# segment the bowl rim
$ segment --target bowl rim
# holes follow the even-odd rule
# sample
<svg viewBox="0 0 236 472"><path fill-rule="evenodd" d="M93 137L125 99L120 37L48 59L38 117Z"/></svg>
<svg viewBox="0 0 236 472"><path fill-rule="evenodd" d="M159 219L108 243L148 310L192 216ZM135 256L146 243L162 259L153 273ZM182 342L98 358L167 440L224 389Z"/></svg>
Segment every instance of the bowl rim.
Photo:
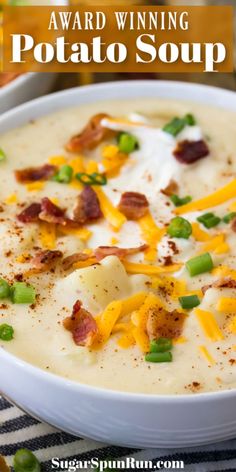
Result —
<svg viewBox="0 0 236 472"><path fill-rule="evenodd" d="M220 106L218 102L217 107L236 111L236 93L227 89L196 83L166 80L127 80L100 83L71 88L34 99L3 113L0 117L0 125L6 121L10 121L13 116L19 117L23 112L27 113L33 110L38 117L45 116L50 113L53 113L64 108L63 99L74 97L81 97L84 91L88 93L92 90L95 92L111 91L118 88L125 90L148 86L149 94L144 96L151 98L150 88L152 89L157 88L162 89L171 88L179 90L183 88L189 92L197 89L199 93L206 93L214 107L215 95L221 95ZM190 394L155 394L120 391L79 382L42 369L5 350L5 348L0 346L0 358L23 370L26 373L37 378L59 387L85 393L97 397L98 395L104 399L113 399L128 402L138 402L145 403L147 400L154 404L161 402L166 403L178 404L185 403L200 403L221 400L229 398L234 398L236 395L236 389L214 391ZM51 103L56 103L59 97L62 104L52 108L52 110L42 114L38 113L42 105L50 106ZM235 106L224 106L226 96L229 100L234 99ZM193 97L186 99L179 98L182 102L190 100L201 103ZM74 107L79 106L79 99L72 102ZM173 97L163 96L162 98L168 99L173 99ZM21 125L30 120L25 121L24 116ZM144 95L140 94L140 100ZM113 96L113 101L117 98ZM66 105L69 108L71 104Z"/></svg>
<svg viewBox="0 0 236 472"><path fill-rule="evenodd" d="M38 74L35 72L31 72L27 73L23 73L2 87L0 87L0 99L4 94L17 91L16 89L22 85L23 85L29 81L35 74Z"/></svg>

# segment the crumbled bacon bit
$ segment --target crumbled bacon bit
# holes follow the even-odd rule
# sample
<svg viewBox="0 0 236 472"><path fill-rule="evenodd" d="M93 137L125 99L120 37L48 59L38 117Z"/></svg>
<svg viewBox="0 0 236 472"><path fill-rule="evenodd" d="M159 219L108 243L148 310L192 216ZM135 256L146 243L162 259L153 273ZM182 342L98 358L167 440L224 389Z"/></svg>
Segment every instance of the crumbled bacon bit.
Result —
<svg viewBox="0 0 236 472"><path fill-rule="evenodd" d="M236 287L236 281L230 278L231 277L227 277L218 280L210 284L206 285L204 285L201 289L203 294L205 294L208 289L213 288L231 288L235 289Z"/></svg>
<svg viewBox="0 0 236 472"><path fill-rule="evenodd" d="M169 312L162 307L154 307L149 309L148 315L147 326L147 332L150 339L156 339L160 337L164 337L173 339L179 337L182 332L183 326L186 316L185 314L176 310Z"/></svg>
<svg viewBox="0 0 236 472"><path fill-rule="evenodd" d="M171 255L166 255L168 256L164 256L163 259L163 264L164 266L168 266L172 264L173 264L173 260Z"/></svg>
<svg viewBox="0 0 236 472"><path fill-rule="evenodd" d="M23 281L23 274L21 273L17 274L15 274L14 277L14 279L20 282Z"/></svg>
<svg viewBox="0 0 236 472"><path fill-rule="evenodd" d="M97 325L95 320L91 314L86 310L82 308L82 304L78 299L73 307L73 309L71 317L67 317L63 322L65 329L71 332L75 344L88 347L92 345L94 339L98 331Z"/></svg>
<svg viewBox="0 0 236 472"><path fill-rule="evenodd" d="M40 220L47 221L45 222L51 223L65 225L66 223L66 219L64 215L65 211L60 208L52 202L49 198L46 197L42 199L41 206L41 211L39 215Z"/></svg>
<svg viewBox="0 0 236 472"><path fill-rule="evenodd" d="M232 231L235 232L236 232L236 219L235 217L232 221L231 226Z"/></svg>
<svg viewBox="0 0 236 472"><path fill-rule="evenodd" d="M100 142L114 135L114 131L104 127L101 124L102 120L109 117L109 115L105 113L99 113L91 118L88 123L83 129L80 133L72 137L66 145L66 149L71 152L80 152L84 150L91 149L95 148Z"/></svg>
<svg viewBox="0 0 236 472"><path fill-rule="evenodd" d="M20 222L25 223L35 222L38 221L40 212L41 212L41 204L39 203L33 203L26 208L19 214L18 213L17 218Z"/></svg>
<svg viewBox="0 0 236 472"><path fill-rule="evenodd" d="M128 218L126 219L135 220L136 220L142 217L147 213L149 205L148 201L145 195L137 192L124 192L121 197L121 199L118 206L119 210Z"/></svg>
<svg viewBox="0 0 236 472"><path fill-rule="evenodd" d="M118 257L122 259L129 255L139 253L137 252L145 251L148 247L148 245L144 244L138 247L134 248L121 248L114 246L99 246L96 250L95 248L94 254L97 260L100 261L104 258L108 256L113 255Z"/></svg>
<svg viewBox="0 0 236 472"><path fill-rule="evenodd" d="M47 180L54 176L57 170L57 167L53 165L47 164L44 165L40 167L31 167L19 170L16 170L15 173L16 180L20 183L24 184L42 180Z"/></svg>
<svg viewBox="0 0 236 472"><path fill-rule="evenodd" d="M0 457L0 471L3 472L10 472L10 467L8 467L8 466L5 459L1 454Z"/></svg>
<svg viewBox="0 0 236 472"><path fill-rule="evenodd" d="M167 196L170 196L177 193L179 189L179 187L176 181L172 179L171 179L169 183L166 188L162 189L161 192L162 193Z"/></svg>
<svg viewBox="0 0 236 472"><path fill-rule="evenodd" d="M41 271L45 271L51 269L56 266L59 260L63 257L63 253L61 251L57 250L54 251L50 250L43 250L45 251L40 251L33 257L31 261L32 267L36 269Z"/></svg>
<svg viewBox="0 0 236 472"><path fill-rule="evenodd" d="M171 240L168 240L167 243L169 247L173 254L178 254L179 252L179 250L175 242Z"/></svg>
<svg viewBox="0 0 236 472"><path fill-rule="evenodd" d="M178 143L176 148L173 153L173 154L179 162L187 164L191 164L209 155L209 149L205 141L203 140L193 141L185 140Z"/></svg>
<svg viewBox="0 0 236 472"><path fill-rule="evenodd" d="M80 224L91 221L96 220L102 217L103 215L101 210L99 201L97 196L93 189L89 186L85 186L84 188L77 198L76 205L73 212L73 221Z"/></svg>
<svg viewBox="0 0 236 472"><path fill-rule="evenodd" d="M63 259L62 264L63 269L66 270L70 269L76 262L84 261L88 260L91 256L91 255L80 252L81 253L75 253Z"/></svg>

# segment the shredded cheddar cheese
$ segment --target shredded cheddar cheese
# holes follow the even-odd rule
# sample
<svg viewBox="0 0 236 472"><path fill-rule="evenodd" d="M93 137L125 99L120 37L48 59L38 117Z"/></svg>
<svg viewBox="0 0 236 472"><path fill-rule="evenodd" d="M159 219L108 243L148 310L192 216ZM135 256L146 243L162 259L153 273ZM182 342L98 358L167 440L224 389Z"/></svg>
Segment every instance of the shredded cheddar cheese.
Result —
<svg viewBox="0 0 236 472"><path fill-rule="evenodd" d="M95 257L91 257L87 259L87 260L75 262L73 265L74 270L75 269L79 269L83 268L88 267L90 266L98 263L96 258Z"/></svg>
<svg viewBox="0 0 236 472"><path fill-rule="evenodd" d="M125 332L117 341L117 345L123 349L127 349L134 345L135 344L135 340L133 334L128 332Z"/></svg>
<svg viewBox="0 0 236 472"><path fill-rule="evenodd" d="M80 240L85 242L89 240L92 235L92 232L86 228L77 228L61 227L60 230L61 233L67 235L73 235L79 238Z"/></svg>
<svg viewBox="0 0 236 472"><path fill-rule="evenodd" d="M220 329L214 316L211 312L202 310L196 307L194 311L196 315L200 325L203 330L205 334L210 340L214 342L217 341L224 339L224 337Z"/></svg>
<svg viewBox="0 0 236 472"><path fill-rule="evenodd" d="M220 254L218 255L228 253L230 251L230 247L229 247L228 243L224 242L222 243L214 249L215 254Z"/></svg>
<svg viewBox="0 0 236 472"><path fill-rule="evenodd" d="M219 205L235 197L236 197L236 178L226 185L213 193L203 198L189 203L185 205L179 207L175 209L175 213L179 215L189 212L205 210Z"/></svg>
<svg viewBox="0 0 236 472"><path fill-rule="evenodd" d="M225 236L222 232L222 234L217 235L204 244L202 248L201 252L206 252L210 251L217 252L218 250L218 254L221 253L222 247L223 245L223 251L224 249L224 244L226 249L228 248L228 246L225 242ZM227 253L227 250L226 251Z"/></svg>
<svg viewBox="0 0 236 472"><path fill-rule="evenodd" d="M229 277L234 280L236 280L236 270L231 268L227 266L222 265L222 266L217 267L211 271L212 275L220 277Z"/></svg>
<svg viewBox="0 0 236 472"><path fill-rule="evenodd" d="M24 255L24 253L20 255L16 258L16 262L20 263L24 263L28 262L30 258L30 254L26 253Z"/></svg>
<svg viewBox="0 0 236 472"><path fill-rule="evenodd" d="M112 246L115 245L119 243L119 239L115 237L113 237L110 239L110 243Z"/></svg>
<svg viewBox="0 0 236 472"><path fill-rule="evenodd" d="M140 227L141 231L141 235L144 240L149 246L149 247L145 252L144 256L145 260L147 260L151 262L155 261L157 256L157 250L156 246L163 236L165 234L166 230L165 228L159 228L156 224L150 212L149 212L144 216L138 220L138 223Z"/></svg>
<svg viewBox="0 0 236 472"><path fill-rule="evenodd" d="M117 333L121 331L125 332L129 331L132 325L130 322L119 322L115 324L112 330L112 334Z"/></svg>
<svg viewBox="0 0 236 472"><path fill-rule="evenodd" d="M147 296L147 293L145 292L140 292L136 294L135 294L130 297L126 299L122 300L122 308L121 315L122 317L139 309L144 302Z"/></svg>
<svg viewBox="0 0 236 472"><path fill-rule="evenodd" d="M214 365L215 364L215 360L214 359L207 348L203 345L199 346L199 349L202 355L203 355L210 365Z"/></svg>
<svg viewBox="0 0 236 472"><path fill-rule="evenodd" d="M234 334L236 334L236 317L235 315L228 325L228 327L229 331L233 333Z"/></svg>
<svg viewBox="0 0 236 472"><path fill-rule="evenodd" d="M168 295L174 299L176 299L182 296L186 295L186 283L184 280L173 278L175 277L167 276L162 276L161 280L160 278L159 288L162 288Z"/></svg>
<svg viewBox="0 0 236 472"><path fill-rule="evenodd" d="M68 162L68 163L72 168L75 174L79 172L83 172L85 171L84 160L83 156L78 156L71 158Z"/></svg>
<svg viewBox="0 0 236 472"><path fill-rule="evenodd" d="M228 210L231 212L236 211L236 201L234 201L229 205Z"/></svg>
<svg viewBox="0 0 236 472"><path fill-rule="evenodd" d="M102 155L103 159L102 160L102 164L104 168L105 172L108 177L113 177L117 176L122 166L124 165L128 158L128 155L120 152L118 146L112 145L108 145L103 148Z"/></svg>
<svg viewBox="0 0 236 472"><path fill-rule="evenodd" d="M192 225L192 234L195 240L199 242L205 242L210 240L211 239L211 235L205 231L201 229L199 224L197 222L193 222Z"/></svg>
<svg viewBox="0 0 236 472"><path fill-rule="evenodd" d="M98 168L98 163L96 161L90 160L86 165L86 171L88 174L97 173L99 169Z"/></svg>
<svg viewBox="0 0 236 472"><path fill-rule="evenodd" d="M45 182L41 181L37 181L39 182L33 182L26 185L26 190L30 192L34 191L38 191L42 190L45 186Z"/></svg>
<svg viewBox="0 0 236 472"><path fill-rule="evenodd" d="M61 166L67 163L67 158L66 160L65 156L59 155L57 156L51 156L48 161L49 163L49 164L57 166Z"/></svg>
<svg viewBox="0 0 236 472"><path fill-rule="evenodd" d="M107 220L112 226L114 229L119 230L126 221L126 217L116 208L113 205L101 188L95 188L94 186L94 191L95 191L99 200L102 212Z"/></svg>
<svg viewBox="0 0 236 472"><path fill-rule="evenodd" d="M236 313L236 298L232 298L222 297L218 300L216 308L219 312L226 313Z"/></svg>
<svg viewBox="0 0 236 472"><path fill-rule="evenodd" d="M83 156L78 156L69 160L68 163L72 168L74 173L74 175L81 172L85 172L85 168ZM74 177L70 183L69 185L77 190L82 190L83 188L83 184L76 179L76 177Z"/></svg>
<svg viewBox="0 0 236 472"><path fill-rule="evenodd" d="M143 329L142 329L138 327L134 327L132 333L134 338L137 345L143 353L145 353L149 352L150 346L150 344L148 336Z"/></svg>
<svg viewBox="0 0 236 472"><path fill-rule="evenodd" d="M12 204L17 203L18 199L16 193L14 193L10 195L5 199L5 203L9 205Z"/></svg>
<svg viewBox="0 0 236 472"><path fill-rule="evenodd" d="M158 275L162 273L171 272L176 272L181 268L181 264L174 264L167 266L158 266L142 264L138 263L134 263L127 261L122 261L123 264L128 274L138 274L151 275Z"/></svg>
<svg viewBox="0 0 236 472"><path fill-rule="evenodd" d="M159 297L152 293L149 293L145 299L143 304L141 306L137 312L136 316L138 327L144 329L142 330L146 330L147 321L148 317L149 310L154 307L163 307L163 304Z"/></svg>
<svg viewBox="0 0 236 472"><path fill-rule="evenodd" d="M51 250L55 248L56 242L56 228L55 224L48 223L44 222L40 222L39 236L42 247Z"/></svg>
<svg viewBox="0 0 236 472"><path fill-rule="evenodd" d="M98 329L98 334L95 341L94 346L98 346L106 342L109 338L116 323L120 316L122 308L122 302L120 301L112 301L106 308L103 313L96 318Z"/></svg>
<svg viewBox="0 0 236 472"><path fill-rule="evenodd" d="M183 344L187 342L187 338L184 336L180 336L180 337L173 339L173 344Z"/></svg>

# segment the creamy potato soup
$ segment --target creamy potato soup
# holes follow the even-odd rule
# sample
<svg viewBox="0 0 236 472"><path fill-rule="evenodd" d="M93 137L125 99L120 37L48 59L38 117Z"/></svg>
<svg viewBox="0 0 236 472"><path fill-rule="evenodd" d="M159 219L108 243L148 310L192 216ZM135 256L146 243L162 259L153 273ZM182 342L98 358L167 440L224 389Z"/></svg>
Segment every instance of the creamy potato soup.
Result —
<svg viewBox="0 0 236 472"><path fill-rule="evenodd" d="M64 110L29 123L0 136L1 179L0 194L0 277L0 344L2 348L45 370L82 383L116 390L154 394L173 394L194 393L236 388L236 147L235 114L186 102L139 99L141 100L104 102Z"/></svg>

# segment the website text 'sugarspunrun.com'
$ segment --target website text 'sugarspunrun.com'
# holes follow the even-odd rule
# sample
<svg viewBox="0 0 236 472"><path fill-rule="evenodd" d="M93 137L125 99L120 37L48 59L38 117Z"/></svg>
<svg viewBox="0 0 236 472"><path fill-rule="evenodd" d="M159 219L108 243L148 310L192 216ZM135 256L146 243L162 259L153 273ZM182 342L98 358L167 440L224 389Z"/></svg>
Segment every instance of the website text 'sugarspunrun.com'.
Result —
<svg viewBox="0 0 236 472"><path fill-rule="evenodd" d="M102 460L96 457L95 457L90 460L85 460L83 461L75 459L61 459L57 457L53 457L51 461L51 466L52 470L72 472L79 470L92 470L100 472L104 472L107 470L156 470L184 470L184 462L180 460L138 460L132 457L128 457L124 459L106 459Z"/></svg>

